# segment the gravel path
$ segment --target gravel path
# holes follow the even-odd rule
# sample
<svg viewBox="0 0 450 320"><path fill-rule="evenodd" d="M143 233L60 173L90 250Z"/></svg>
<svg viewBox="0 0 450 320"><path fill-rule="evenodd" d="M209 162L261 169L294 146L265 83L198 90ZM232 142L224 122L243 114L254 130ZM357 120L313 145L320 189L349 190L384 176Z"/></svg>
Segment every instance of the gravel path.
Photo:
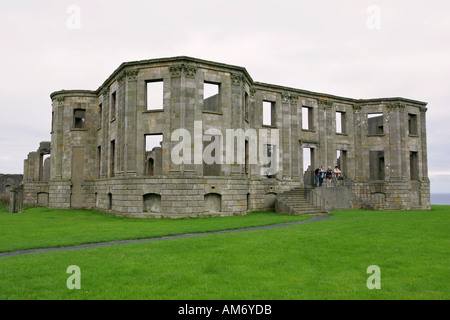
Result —
<svg viewBox="0 0 450 320"><path fill-rule="evenodd" d="M276 228L287 226L295 225L317 221L324 220L332 217L328 215L326 216L316 216L306 221L292 222L273 225L255 227L239 229L227 230L219 231L215 232L199 233L192 233L156 238L125 240L96 243L81 245L54 248L34 249L0 253L0 258L4 257L22 255L27 254L51 252L59 251L74 250L89 248L94 248L115 245L119 244L136 243L158 241L164 240L179 239L185 238L202 236L209 235L233 233Z"/></svg>

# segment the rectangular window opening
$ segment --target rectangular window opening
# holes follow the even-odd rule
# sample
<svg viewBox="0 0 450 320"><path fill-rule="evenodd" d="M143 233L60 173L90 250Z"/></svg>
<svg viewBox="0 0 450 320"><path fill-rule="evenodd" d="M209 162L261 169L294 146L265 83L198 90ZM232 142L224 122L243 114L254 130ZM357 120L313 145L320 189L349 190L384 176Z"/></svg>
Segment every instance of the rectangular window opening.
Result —
<svg viewBox="0 0 450 320"><path fill-rule="evenodd" d="M271 126L275 125L275 113L274 115L275 110L274 105L275 107L275 103L270 101L263 101L263 125L266 125Z"/></svg>
<svg viewBox="0 0 450 320"><path fill-rule="evenodd" d="M244 100L244 116L247 121L249 117L249 95L246 91L245 93Z"/></svg>
<svg viewBox="0 0 450 320"><path fill-rule="evenodd" d="M204 156L203 159L203 176L221 176L221 165L222 161L221 158L221 154L223 154L223 150L220 149L223 143L221 135L208 135L208 139L204 140L203 143Z"/></svg>
<svg viewBox="0 0 450 320"><path fill-rule="evenodd" d="M418 156L418 152L410 152L410 179L413 180L419 180L419 173Z"/></svg>
<svg viewBox="0 0 450 320"><path fill-rule="evenodd" d="M383 113L370 113L372 114L368 114L368 134L371 135L380 135L384 134L383 122L384 116L383 118Z"/></svg>
<svg viewBox="0 0 450 320"><path fill-rule="evenodd" d="M163 134L151 134L149 135L145 135L145 175L150 176L162 175L162 154Z"/></svg>
<svg viewBox="0 0 450 320"><path fill-rule="evenodd" d="M98 128L101 128L102 126L103 112L102 108L102 104L99 104L98 109Z"/></svg>
<svg viewBox="0 0 450 320"><path fill-rule="evenodd" d="M146 92L147 110L158 110L163 109L164 91L164 82L161 80L157 81L146 82Z"/></svg>
<svg viewBox="0 0 450 320"><path fill-rule="evenodd" d="M408 125L409 135L418 135L417 114L408 114Z"/></svg>
<svg viewBox="0 0 450 320"><path fill-rule="evenodd" d="M385 176L385 166L384 151L369 151L369 158L370 176L370 180L376 181L380 180L384 180Z"/></svg>
<svg viewBox="0 0 450 320"><path fill-rule="evenodd" d="M86 113L85 109L74 109L74 128L79 129L84 129L85 127L85 113Z"/></svg>
<svg viewBox="0 0 450 320"><path fill-rule="evenodd" d="M115 177L115 152L115 140L112 140L110 144L110 177Z"/></svg>
<svg viewBox="0 0 450 320"><path fill-rule="evenodd" d="M203 109L207 111L220 112L221 112L220 90L220 84L216 83L204 82L203 95L204 102Z"/></svg>
<svg viewBox="0 0 450 320"><path fill-rule="evenodd" d="M345 125L345 112L341 112L337 111L336 114L336 133L346 134Z"/></svg>
<svg viewBox="0 0 450 320"><path fill-rule="evenodd" d="M305 130L312 130L314 129L313 122L313 108L303 106L302 109L302 129Z"/></svg>
<svg viewBox="0 0 450 320"><path fill-rule="evenodd" d="M111 121L115 119L116 117L116 112L117 100L117 96L116 92L113 92L111 96Z"/></svg>
<svg viewBox="0 0 450 320"><path fill-rule="evenodd" d="M347 151L345 150L337 150L337 157L336 166L338 167L342 174L346 173L347 167L346 169L347 163Z"/></svg>
<svg viewBox="0 0 450 320"><path fill-rule="evenodd" d="M102 153L101 152L101 146L98 146L97 151L97 177L100 178L101 174L101 162L102 164L101 157Z"/></svg>

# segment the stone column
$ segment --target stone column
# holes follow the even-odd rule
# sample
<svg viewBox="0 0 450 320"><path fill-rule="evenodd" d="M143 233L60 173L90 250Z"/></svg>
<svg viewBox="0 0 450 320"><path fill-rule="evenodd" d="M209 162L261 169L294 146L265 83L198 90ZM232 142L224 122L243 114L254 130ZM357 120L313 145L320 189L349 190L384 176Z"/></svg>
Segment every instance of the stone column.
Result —
<svg viewBox="0 0 450 320"><path fill-rule="evenodd" d="M364 181L364 166L369 165L364 162L363 156L360 151L363 150L362 142L363 138L362 126L363 118L362 106L355 104L353 108L354 115L353 116L354 121L353 122L353 128L349 128L349 131L353 129L354 135L354 146L355 154L352 167L353 167L354 176L351 177L356 181Z"/></svg>
<svg viewBox="0 0 450 320"><path fill-rule="evenodd" d="M124 167L127 175L133 176L137 175L136 152L136 148L137 118L137 82L138 70L131 70L126 72L127 80L127 87L125 95L125 111L124 128L125 136L124 157L125 165Z"/></svg>
<svg viewBox="0 0 450 320"><path fill-rule="evenodd" d="M109 139L109 126L110 120L109 122L110 117L109 98L109 89L107 88L102 91L103 101L102 105L103 111L103 115L102 119L103 119L102 131L103 139L102 138L103 145L101 146L102 154L101 178L108 178L109 156L109 146L110 148Z"/></svg>

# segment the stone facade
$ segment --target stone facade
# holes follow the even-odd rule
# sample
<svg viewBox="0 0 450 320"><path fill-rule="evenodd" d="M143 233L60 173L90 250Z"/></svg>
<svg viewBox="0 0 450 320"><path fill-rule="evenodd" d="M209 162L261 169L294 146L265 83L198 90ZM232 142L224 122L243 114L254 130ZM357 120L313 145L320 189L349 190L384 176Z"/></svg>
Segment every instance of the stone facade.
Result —
<svg viewBox="0 0 450 320"><path fill-rule="evenodd" d="M134 217L176 217L222 215L240 215L252 210L273 208L276 195L304 184L305 180L303 164L304 150L309 150L311 167L339 165L347 178L353 181L352 190L361 201L355 202L354 207L361 207L363 202L379 209L430 209L430 203L425 124L426 103L400 98L360 100L329 95L253 81L245 68L187 57L177 57L124 63L95 91L77 90L55 92L51 94L52 104L51 143L42 143L38 151L29 154L24 167L24 200L26 205L46 205L52 208L94 208L120 215ZM273 174L261 174L266 164L249 162L248 144L252 143L251 136L246 136L244 145L234 144L235 153L245 148L245 163L210 164L194 162L174 163L172 152L181 142L172 135L178 129L185 129L193 138L188 147L195 150L196 126L199 122L202 126L200 143L206 149L208 139L224 146L226 130L276 130L279 135L279 142L271 146L271 151L278 159L278 170ZM159 106L153 99L152 85L160 85L161 89ZM147 149L147 139L161 137L162 142ZM217 90L211 97L207 97L207 85ZM269 120L265 119L265 106L269 106ZM50 160L43 160L44 156L51 153ZM49 163L49 170L45 169L45 163Z"/></svg>

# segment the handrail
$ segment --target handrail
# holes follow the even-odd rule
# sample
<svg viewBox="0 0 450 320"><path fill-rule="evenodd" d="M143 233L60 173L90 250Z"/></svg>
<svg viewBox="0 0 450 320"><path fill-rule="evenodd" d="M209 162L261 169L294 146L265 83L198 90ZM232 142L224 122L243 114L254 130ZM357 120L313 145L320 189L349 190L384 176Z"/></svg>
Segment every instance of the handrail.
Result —
<svg viewBox="0 0 450 320"><path fill-rule="evenodd" d="M323 210L326 210L326 206L327 200L324 198L313 192L313 188L310 188L305 186L304 191L305 189L305 196L308 202L309 202L313 205ZM320 205L319 203L320 201Z"/></svg>

